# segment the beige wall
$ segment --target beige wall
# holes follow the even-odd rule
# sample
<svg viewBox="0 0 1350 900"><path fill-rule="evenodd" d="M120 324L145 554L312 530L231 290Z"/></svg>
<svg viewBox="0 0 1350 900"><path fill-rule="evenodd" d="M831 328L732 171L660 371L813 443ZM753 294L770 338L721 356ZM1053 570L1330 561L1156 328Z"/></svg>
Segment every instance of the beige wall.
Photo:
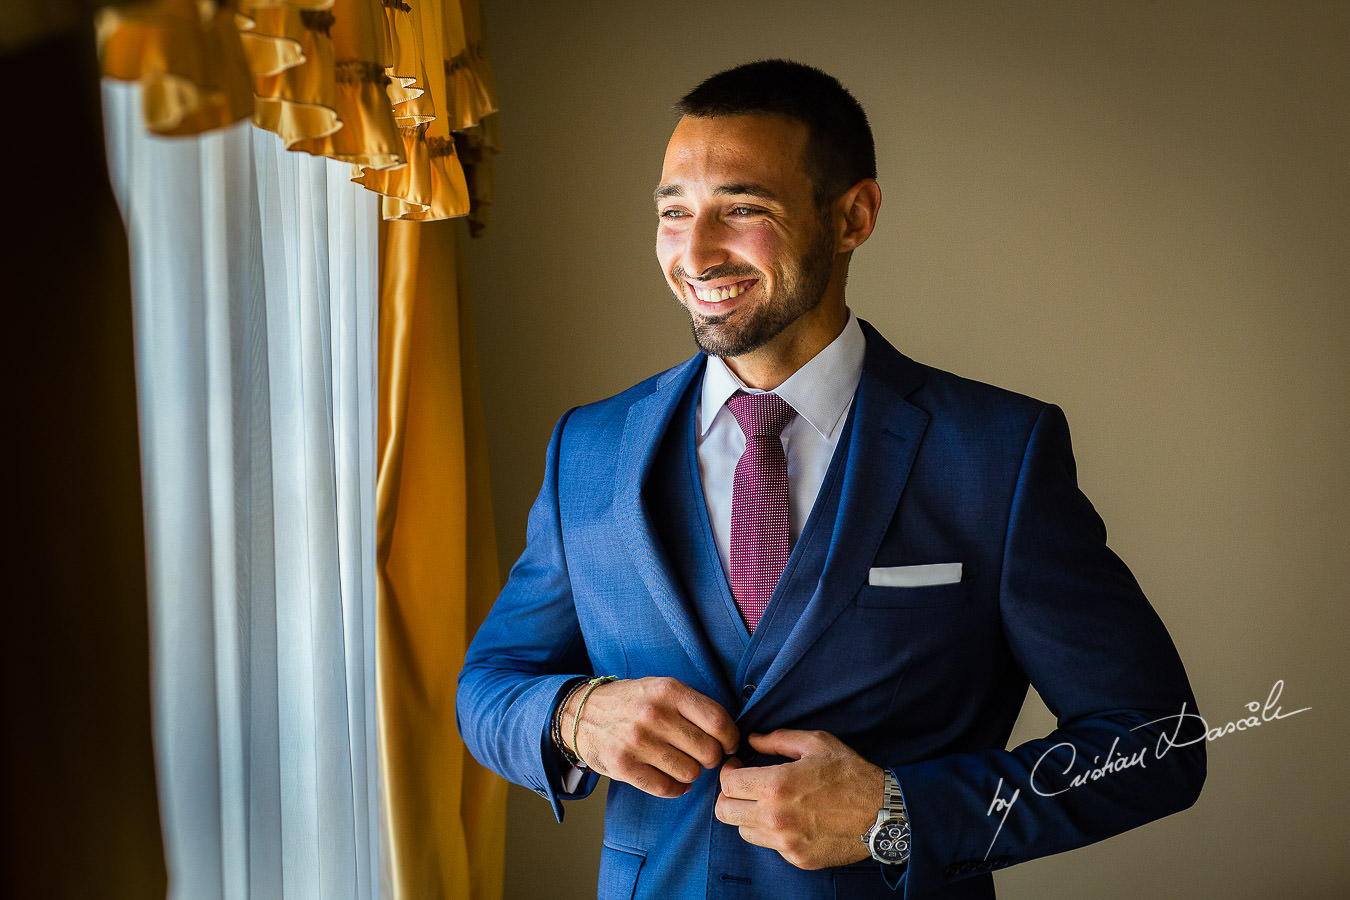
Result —
<svg viewBox="0 0 1350 900"><path fill-rule="evenodd" d="M1223 724L1284 679L1284 708L1313 707L1297 717L1211 743L1208 787L1195 809L1092 848L1020 866L997 876L1001 897L1333 897L1348 883L1346 798L1347 586L1350 581L1350 365L1345 356L1350 325L1350 97L1350 3L1324 2L902 3L768 1L655 4L489 0L484 6L506 137L489 235L468 248L504 569L519 551L551 426L564 408L613 393L693 352L684 316L664 288L652 252L654 217L650 198L673 119L668 104L706 74L755 57L785 55L824 67L851 87L870 113L877 136L884 200L880 227L854 258L850 305L915 359L1061 403L1073 425L1082 483L1180 646L1205 714ZM561 828L536 796L518 789L511 798L507 898L593 897L603 800L575 804ZM1032 698L1018 734L1048 729L1048 713Z"/></svg>

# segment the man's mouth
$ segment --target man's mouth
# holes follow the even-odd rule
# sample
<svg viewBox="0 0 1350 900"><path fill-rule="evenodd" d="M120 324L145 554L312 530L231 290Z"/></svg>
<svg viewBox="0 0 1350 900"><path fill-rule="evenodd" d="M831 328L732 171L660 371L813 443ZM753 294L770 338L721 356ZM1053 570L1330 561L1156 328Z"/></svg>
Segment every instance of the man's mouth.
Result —
<svg viewBox="0 0 1350 900"><path fill-rule="evenodd" d="M737 297L756 284L758 279L749 279L730 284L713 287L701 287L690 282L686 281L686 283L699 301L706 303L719 303Z"/></svg>

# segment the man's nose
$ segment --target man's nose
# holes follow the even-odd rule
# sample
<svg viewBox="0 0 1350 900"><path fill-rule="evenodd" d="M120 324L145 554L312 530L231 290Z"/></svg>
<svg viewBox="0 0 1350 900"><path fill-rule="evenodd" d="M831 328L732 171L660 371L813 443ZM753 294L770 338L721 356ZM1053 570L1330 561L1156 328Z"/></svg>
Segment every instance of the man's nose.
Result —
<svg viewBox="0 0 1350 900"><path fill-rule="evenodd" d="M710 269L727 261L728 255L723 242L721 225L714 217L699 216L694 222L689 230L682 262L683 267L691 277L696 277Z"/></svg>

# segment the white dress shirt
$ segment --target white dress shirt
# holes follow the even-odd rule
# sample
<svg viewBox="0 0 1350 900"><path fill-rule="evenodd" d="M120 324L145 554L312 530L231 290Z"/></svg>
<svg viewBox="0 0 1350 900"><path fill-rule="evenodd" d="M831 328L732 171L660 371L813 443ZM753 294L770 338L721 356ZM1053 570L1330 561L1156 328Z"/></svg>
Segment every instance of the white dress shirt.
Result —
<svg viewBox="0 0 1350 900"><path fill-rule="evenodd" d="M861 378L866 340L852 312L841 334L773 391L795 409L798 415L784 428L781 437L787 458L791 533L794 545L802 533L843 430L843 426ZM762 392L744 385L719 357L710 357L706 366L697 413L697 449L700 477L709 517L724 571L729 574L732 485L735 468L747 444L744 434L726 402L739 389L751 394Z"/></svg>

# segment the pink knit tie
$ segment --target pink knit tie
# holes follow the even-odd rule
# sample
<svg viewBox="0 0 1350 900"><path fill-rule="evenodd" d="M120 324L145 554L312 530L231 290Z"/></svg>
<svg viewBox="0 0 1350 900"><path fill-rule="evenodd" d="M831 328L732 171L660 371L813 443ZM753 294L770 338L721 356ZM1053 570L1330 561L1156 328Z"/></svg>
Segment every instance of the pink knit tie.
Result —
<svg viewBox="0 0 1350 900"><path fill-rule="evenodd" d="M748 394L738 390L727 403L747 439L746 449L737 463L733 479L730 545L730 567L732 592L749 631L753 634L791 554L787 462L780 436L782 430L796 415L796 411L783 399L773 393Z"/></svg>

